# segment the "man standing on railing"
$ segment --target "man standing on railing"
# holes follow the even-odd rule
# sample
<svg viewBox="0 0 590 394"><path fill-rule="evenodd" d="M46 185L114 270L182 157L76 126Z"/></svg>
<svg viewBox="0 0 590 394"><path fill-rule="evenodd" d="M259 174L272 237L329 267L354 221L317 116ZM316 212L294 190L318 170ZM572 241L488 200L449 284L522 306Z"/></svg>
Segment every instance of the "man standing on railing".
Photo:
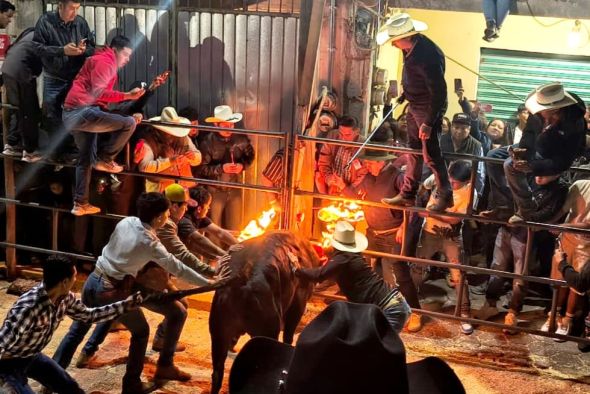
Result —
<svg viewBox="0 0 590 394"><path fill-rule="evenodd" d="M95 46L94 39L87 22L83 17L76 15L81 5L81 0L58 0L57 11L44 13L39 19L35 27L34 41L38 44L39 53L43 64L43 125L50 137L49 153L56 161L74 162L76 158L74 141L63 127L62 118L62 106L74 79L82 67L86 59L94 54Z"/></svg>
<svg viewBox="0 0 590 394"><path fill-rule="evenodd" d="M424 160L434 174L437 191L431 203L427 206L428 210L440 212L453 206L453 193L438 141L438 135L441 134L442 119L447 107L447 86L444 78L445 70L445 58L442 50L428 38L418 32L428 29L424 22L412 20L408 14L396 14L389 19L377 35L377 44L382 45L389 41L403 53L404 63L402 84L404 92L398 101L408 100L407 124L409 144L410 149L422 149L422 156L409 154L404 184L400 193L395 197L383 200L384 203L394 206L413 206L419 184Z"/></svg>
<svg viewBox="0 0 590 394"><path fill-rule="evenodd" d="M79 157L76 167L76 184L72 214L79 216L101 212L99 208L88 202L90 180L92 169L113 173L120 173L124 168L113 160L123 148L131 136L142 115L127 116L106 112L108 103L139 99L145 92L144 88L136 88L126 93L114 90L117 80L117 71L128 63L133 50L130 40L123 36L117 36L112 39L110 46L88 59L74 81L71 89L67 95L64 105L63 118L65 127L73 134L79 151ZM110 138L97 149L98 133L109 133Z"/></svg>

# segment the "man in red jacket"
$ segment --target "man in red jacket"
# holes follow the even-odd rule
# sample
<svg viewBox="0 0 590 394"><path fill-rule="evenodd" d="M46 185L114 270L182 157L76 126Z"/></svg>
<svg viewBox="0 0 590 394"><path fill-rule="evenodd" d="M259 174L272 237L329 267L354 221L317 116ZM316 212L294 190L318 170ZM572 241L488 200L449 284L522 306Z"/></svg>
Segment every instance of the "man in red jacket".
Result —
<svg viewBox="0 0 590 394"><path fill-rule="evenodd" d="M141 115L127 116L106 112L107 104L138 99L145 93L144 89L137 88L125 93L113 89L117 82L117 71L128 63L133 50L129 39L123 36L117 36L112 39L110 47L104 49L88 59L76 77L64 103L63 121L66 127L73 135L79 151L79 158L76 167L76 182L72 214L79 216L101 212L99 208L88 203L90 178L92 169L113 173L121 172L123 168L113 160L126 144L136 127L136 122L141 121ZM110 133L110 138L97 150L97 141L98 133Z"/></svg>

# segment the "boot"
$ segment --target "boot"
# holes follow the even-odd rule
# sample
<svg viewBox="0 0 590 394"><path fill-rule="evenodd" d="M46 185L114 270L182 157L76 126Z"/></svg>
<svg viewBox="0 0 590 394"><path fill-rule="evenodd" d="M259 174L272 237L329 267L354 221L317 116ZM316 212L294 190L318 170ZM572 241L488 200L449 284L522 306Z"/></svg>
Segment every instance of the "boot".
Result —
<svg viewBox="0 0 590 394"><path fill-rule="evenodd" d="M420 315L416 313L411 313L406 327L408 332L413 333L420 331L422 327L422 320L421 315Z"/></svg>
<svg viewBox="0 0 590 394"><path fill-rule="evenodd" d="M505 325L514 326L512 327L517 326L518 321L517 318L517 313L511 310L512 311L509 311L505 317L504 323ZM517 331L506 328L502 330L504 333L509 335L513 335L517 333Z"/></svg>
<svg viewBox="0 0 590 394"><path fill-rule="evenodd" d="M152 350L156 352L161 352L163 349L164 339L160 337L154 337L154 339L152 343ZM176 345L175 352L182 352L186 350L186 344L182 343L183 342L178 341Z"/></svg>
<svg viewBox="0 0 590 394"><path fill-rule="evenodd" d="M414 197L410 198L404 197L401 193L392 198L383 198L381 201L382 203L393 206L411 206L415 205L415 199Z"/></svg>
<svg viewBox="0 0 590 394"><path fill-rule="evenodd" d="M79 356L75 364L76 368L87 368L90 362L96 358L96 357L95 353L89 354L85 353L87 352L82 351Z"/></svg>
<svg viewBox="0 0 590 394"><path fill-rule="evenodd" d="M483 41L484 40L491 43L493 41L500 36L498 36L497 28L495 22L496 21L487 21L486 24L486 28L484 31Z"/></svg>
<svg viewBox="0 0 590 394"><path fill-rule="evenodd" d="M447 208L451 208L454 204L452 191L435 191L433 203L429 204L426 209L433 212L444 212Z"/></svg>

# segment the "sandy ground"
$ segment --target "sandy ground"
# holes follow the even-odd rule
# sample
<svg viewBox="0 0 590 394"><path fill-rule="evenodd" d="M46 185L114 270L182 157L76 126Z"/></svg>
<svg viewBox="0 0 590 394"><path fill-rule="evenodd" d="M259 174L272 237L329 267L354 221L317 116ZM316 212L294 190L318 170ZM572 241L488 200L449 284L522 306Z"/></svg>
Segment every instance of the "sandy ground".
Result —
<svg viewBox="0 0 590 394"><path fill-rule="evenodd" d="M512 371L504 366L494 367L493 363L480 363L476 354L473 358L461 357L462 363L450 362L465 386L468 393L494 393L503 394L511 392L524 393L590 393L590 385L566 379L559 378L535 368L520 368L522 371ZM154 392L163 394L184 393L196 394L209 392L211 368L210 342L208 330L208 312L190 308L188 320L180 340L188 345L187 351L176 354L176 364L193 375L192 380L186 383L169 382ZM110 334L98 354L98 359L87 369L79 369L72 366L68 370L80 383L88 393L119 393L125 365L129 336L128 332L123 331ZM402 334L407 350L408 361L414 361L428 355L428 346L424 345L427 336L436 345L436 339L429 334L442 323L430 321L423 334ZM3 317L16 298L5 294L6 282L0 282L0 313ZM152 379L158 354L151 350L151 344L146 357L144 373L145 379ZM44 353L51 356L70 324L70 320L65 320ZM309 305L304 321L311 319L324 305L319 301ZM227 378L235 355L230 354L226 363L226 376L222 392L227 393ZM150 312L146 312L153 333L160 317ZM248 337L241 337L237 350L247 342ZM432 353L445 356L439 348ZM41 389L37 383L31 383L35 390ZM498 343L501 347L507 344ZM453 360L454 356L446 359Z"/></svg>

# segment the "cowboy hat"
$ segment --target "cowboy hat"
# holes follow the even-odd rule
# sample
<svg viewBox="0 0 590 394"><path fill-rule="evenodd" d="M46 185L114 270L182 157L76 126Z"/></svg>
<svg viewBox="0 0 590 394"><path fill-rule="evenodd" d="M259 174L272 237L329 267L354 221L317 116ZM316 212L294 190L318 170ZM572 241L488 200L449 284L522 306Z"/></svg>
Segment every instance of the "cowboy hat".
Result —
<svg viewBox="0 0 590 394"><path fill-rule="evenodd" d="M428 29L427 23L411 19L409 15L405 13L400 13L390 17L380 29L376 37L376 42L378 45L382 45L391 40L397 40L408 37Z"/></svg>
<svg viewBox="0 0 590 394"><path fill-rule="evenodd" d="M343 221L336 222L336 224L331 243L332 247L338 250L348 252L357 253L365 250L368 246L368 241L365 235L359 232L355 231L354 227L349 222Z"/></svg>
<svg viewBox="0 0 590 394"><path fill-rule="evenodd" d="M397 158L397 157L394 153L385 151L375 150L365 148L359 156L359 159L363 160L380 161L385 161ZM388 127L381 126L375 133L369 142L380 145L384 145L393 146L393 136L390 128Z"/></svg>
<svg viewBox="0 0 590 394"><path fill-rule="evenodd" d="M569 93L564 90L563 85L559 82L554 82L539 86L529 94L524 104L532 115L545 110L562 108L577 103L576 99Z"/></svg>
<svg viewBox="0 0 590 394"><path fill-rule="evenodd" d="M215 107L214 111L214 115L205 119L206 122L211 123L227 122L232 123L236 123L242 120L243 115L240 113L234 113L231 107L227 105L221 105Z"/></svg>
<svg viewBox="0 0 590 394"><path fill-rule="evenodd" d="M279 394L316 394L332 393L345 394L370 393L375 394L388 393L428 394L465 393L462 384L451 368L442 360L432 357L406 365L405 349L399 336L388 323L380 308L370 304L356 304L338 301L331 304L314 319L302 332L295 347L264 337L255 337L244 346L236 358L230 371L229 394Z"/></svg>
<svg viewBox="0 0 590 394"><path fill-rule="evenodd" d="M161 116L157 116L149 119L149 121L159 121L163 122L185 124L191 126L190 120L186 118L178 116L176 110L172 107L164 107L161 112ZM166 126L162 125L153 125L153 127L162 131L170 135L177 137L185 137L190 133L191 127L186 128Z"/></svg>

